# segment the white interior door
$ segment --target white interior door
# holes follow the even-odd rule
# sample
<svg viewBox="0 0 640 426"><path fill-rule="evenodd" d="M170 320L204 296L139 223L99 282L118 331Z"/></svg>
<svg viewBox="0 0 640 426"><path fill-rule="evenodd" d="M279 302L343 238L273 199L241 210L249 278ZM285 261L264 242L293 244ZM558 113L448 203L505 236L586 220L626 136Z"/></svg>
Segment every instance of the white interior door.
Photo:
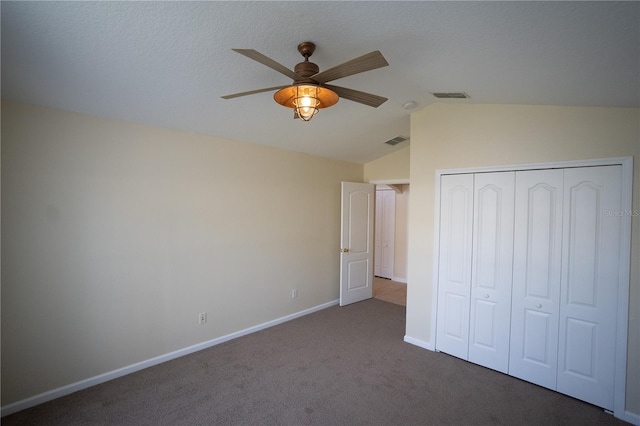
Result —
<svg viewBox="0 0 640 426"><path fill-rule="evenodd" d="M375 189L373 184L342 182L341 223L340 285L340 305L343 306L373 297L373 273L374 205Z"/></svg>
<svg viewBox="0 0 640 426"><path fill-rule="evenodd" d="M438 272L438 291L436 333L436 350L444 352L466 360L468 355L469 316L470 308L470 290L472 250L473 184L474 176L470 174L442 175L440 186L440 232Z"/></svg>
<svg viewBox="0 0 640 426"><path fill-rule="evenodd" d="M618 262L620 250L621 215L614 212L621 212L621 166L603 166L566 169L564 179L565 202L564 207L562 278L560 312L559 359L557 390L606 409L613 410L614 390L616 334L616 311L618 296Z"/></svg>
<svg viewBox="0 0 640 426"><path fill-rule="evenodd" d="M472 265L468 361L506 373L508 370L509 356L512 276L513 250L514 197L515 172L498 172L475 174L474 189L473 261Z"/></svg>
<svg viewBox="0 0 640 426"><path fill-rule="evenodd" d="M513 286L509 374L514 376L551 389L556 389L561 266L563 178L563 169L526 171L516 172L515 207Z"/></svg>
<svg viewBox="0 0 640 426"><path fill-rule="evenodd" d="M381 245L382 238L382 226L381 219L383 214L382 211L382 195L380 190L376 190L375 207L374 232L374 276L381 276L381 268L382 260L381 262L382 244Z"/></svg>
<svg viewBox="0 0 640 426"><path fill-rule="evenodd" d="M395 236L395 198L396 194L394 190L376 190L376 216L375 220L376 228L376 263L375 267L377 276L390 279L394 277Z"/></svg>

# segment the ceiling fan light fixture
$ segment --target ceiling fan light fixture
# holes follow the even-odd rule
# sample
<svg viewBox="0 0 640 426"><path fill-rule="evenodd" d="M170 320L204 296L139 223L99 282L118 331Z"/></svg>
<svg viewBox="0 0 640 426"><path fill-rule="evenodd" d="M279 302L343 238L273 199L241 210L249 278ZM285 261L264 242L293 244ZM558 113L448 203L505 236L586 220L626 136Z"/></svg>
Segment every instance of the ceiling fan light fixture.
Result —
<svg viewBox="0 0 640 426"><path fill-rule="evenodd" d="M329 107L338 102L339 98L337 94L331 90L317 85L309 84L298 84L282 88L274 94L274 100L281 105L293 109L297 117L305 121L310 121L319 109Z"/></svg>
<svg viewBox="0 0 640 426"><path fill-rule="evenodd" d="M318 107L321 101L318 96L318 91L317 87L311 86L296 86L296 96L293 102L295 107L294 110L298 117L304 121L310 121L318 111Z"/></svg>
<svg viewBox="0 0 640 426"><path fill-rule="evenodd" d="M236 52L256 61L292 79L293 83L288 86L281 86L265 88L222 96L223 100L275 90L274 99L279 105L294 109L294 118L298 118L308 122L320 109L329 107L337 103L340 97L359 103L373 107L378 107L389 99L357 90L325 84L335 80L390 65L379 51L374 51L353 59L321 72L317 65L309 61L309 57L314 53L315 43L307 41L298 44L298 51L304 58L304 62L298 63L293 71L272 59L252 49L231 49Z"/></svg>

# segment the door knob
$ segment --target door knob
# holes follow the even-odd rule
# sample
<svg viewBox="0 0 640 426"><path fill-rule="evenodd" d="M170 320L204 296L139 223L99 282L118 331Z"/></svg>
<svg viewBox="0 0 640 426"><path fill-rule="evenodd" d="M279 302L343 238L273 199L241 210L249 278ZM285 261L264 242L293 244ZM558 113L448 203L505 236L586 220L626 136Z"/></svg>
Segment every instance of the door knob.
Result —
<svg viewBox="0 0 640 426"><path fill-rule="evenodd" d="M537 309L542 308L542 304L537 304L536 307L539 308Z"/></svg>
<svg viewBox="0 0 640 426"><path fill-rule="evenodd" d="M342 248L341 251L343 253L348 253L349 251L349 249L347 248Z"/></svg>

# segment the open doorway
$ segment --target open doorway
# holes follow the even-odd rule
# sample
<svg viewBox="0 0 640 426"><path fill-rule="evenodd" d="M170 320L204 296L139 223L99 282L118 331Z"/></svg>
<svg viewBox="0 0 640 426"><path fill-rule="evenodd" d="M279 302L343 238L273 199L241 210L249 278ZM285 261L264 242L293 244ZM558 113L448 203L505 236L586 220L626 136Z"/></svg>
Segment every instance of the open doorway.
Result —
<svg viewBox="0 0 640 426"><path fill-rule="evenodd" d="M373 297L382 300L406 306L407 268L407 233L409 190L409 183L376 183L375 225L374 240L374 278Z"/></svg>

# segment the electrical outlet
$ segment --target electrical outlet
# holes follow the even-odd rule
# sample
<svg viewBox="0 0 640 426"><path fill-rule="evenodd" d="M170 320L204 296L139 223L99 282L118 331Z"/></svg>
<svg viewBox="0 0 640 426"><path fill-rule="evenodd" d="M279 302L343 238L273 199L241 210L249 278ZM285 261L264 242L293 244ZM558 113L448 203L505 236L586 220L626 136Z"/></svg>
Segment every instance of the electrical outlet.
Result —
<svg viewBox="0 0 640 426"><path fill-rule="evenodd" d="M207 322L207 313L205 312L201 313L200 313L198 317L200 326L201 325L204 324Z"/></svg>
<svg viewBox="0 0 640 426"><path fill-rule="evenodd" d="M293 289L291 295L292 299L296 299L298 294L297 293L297 289Z"/></svg>

